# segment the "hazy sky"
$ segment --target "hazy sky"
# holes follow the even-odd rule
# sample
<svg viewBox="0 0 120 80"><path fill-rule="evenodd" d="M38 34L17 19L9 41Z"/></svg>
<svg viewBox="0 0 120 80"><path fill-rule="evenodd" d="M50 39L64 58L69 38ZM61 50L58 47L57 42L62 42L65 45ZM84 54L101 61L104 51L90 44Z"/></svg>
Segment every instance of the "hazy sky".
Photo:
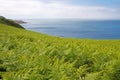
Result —
<svg viewBox="0 0 120 80"><path fill-rule="evenodd" d="M24 19L31 18L72 18L89 19L120 19L120 0L0 0L0 15L10 18L26 18Z"/></svg>

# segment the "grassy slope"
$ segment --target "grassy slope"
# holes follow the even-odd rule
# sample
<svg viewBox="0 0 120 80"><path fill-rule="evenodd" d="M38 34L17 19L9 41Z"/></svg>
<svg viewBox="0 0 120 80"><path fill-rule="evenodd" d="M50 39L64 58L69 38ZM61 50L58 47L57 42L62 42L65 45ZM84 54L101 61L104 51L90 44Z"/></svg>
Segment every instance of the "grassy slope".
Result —
<svg viewBox="0 0 120 80"><path fill-rule="evenodd" d="M33 32L21 29L16 28L2 24L0 24L0 77L4 80L120 80L120 40L97 40L73 39L54 37L50 36Z"/></svg>

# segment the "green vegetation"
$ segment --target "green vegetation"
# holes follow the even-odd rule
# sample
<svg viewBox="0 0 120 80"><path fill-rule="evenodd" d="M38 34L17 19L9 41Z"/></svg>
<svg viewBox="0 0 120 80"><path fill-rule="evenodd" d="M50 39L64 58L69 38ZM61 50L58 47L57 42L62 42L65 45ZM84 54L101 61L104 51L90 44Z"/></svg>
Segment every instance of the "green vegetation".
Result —
<svg viewBox="0 0 120 80"><path fill-rule="evenodd" d="M0 23L9 25L15 27L25 29L23 27L14 21L9 19L4 18L6 17L0 16Z"/></svg>
<svg viewBox="0 0 120 80"><path fill-rule="evenodd" d="M120 80L120 40L99 40L79 39L74 39L66 38L54 37L29 31L22 29L12 27L7 25L1 24L0 25L0 78L3 80Z"/></svg>

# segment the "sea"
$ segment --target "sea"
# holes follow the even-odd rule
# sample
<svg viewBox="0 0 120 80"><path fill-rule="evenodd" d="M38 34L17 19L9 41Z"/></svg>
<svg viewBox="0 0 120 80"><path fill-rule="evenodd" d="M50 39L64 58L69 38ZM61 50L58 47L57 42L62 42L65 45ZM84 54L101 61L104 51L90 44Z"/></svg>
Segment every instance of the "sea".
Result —
<svg viewBox="0 0 120 80"><path fill-rule="evenodd" d="M120 20L87 20L71 19L67 20L69 19L25 19L24 21L28 23L22 24L21 24L22 26L28 30L29 30L41 33L50 35L55 36L69 38L74 38L91 39L120 39Z"/></svg>

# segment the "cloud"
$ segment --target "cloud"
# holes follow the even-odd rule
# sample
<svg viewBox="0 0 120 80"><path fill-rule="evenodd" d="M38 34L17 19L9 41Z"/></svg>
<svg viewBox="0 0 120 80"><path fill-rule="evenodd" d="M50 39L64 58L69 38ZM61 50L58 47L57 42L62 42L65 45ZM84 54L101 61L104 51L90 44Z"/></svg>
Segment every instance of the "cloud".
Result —
<svg viewBox="0 0 120 80"><path fill-rule="evenodd" d="M8 17L9 18L72 18L89 19L120 19L120 9L116 8L112 8L101 6L89 6L73 5L64 3L64 1L62 0L63 1L55 0L48 0L50 1L46 0L0 0L0 15L3 15ZM66 1L68 0L64 0Z"/></svg>

